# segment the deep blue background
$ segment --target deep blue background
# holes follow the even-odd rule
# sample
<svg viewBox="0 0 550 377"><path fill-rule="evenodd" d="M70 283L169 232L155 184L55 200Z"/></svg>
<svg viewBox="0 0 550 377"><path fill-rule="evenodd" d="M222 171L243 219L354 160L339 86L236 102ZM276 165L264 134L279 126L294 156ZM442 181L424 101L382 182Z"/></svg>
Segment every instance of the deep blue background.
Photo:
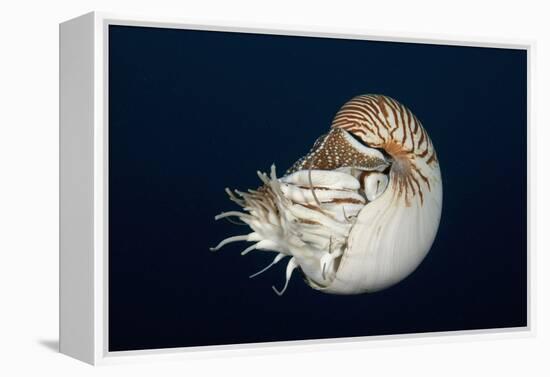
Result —
<svg viewBox="0 0 550 377"><path fill-rule="evenodd" d="M521 326L526 325L526 52L518 50L428 45L111 26L109 65L109 253L109 350L119 350L306 339ZM245 189L258 187L257 170L267 171L274 161L281 173L308 150L317 137L326 132L337 109L352 96L367 93L388 94L411 108L427 129L438 152L444 183L444 204L440 228L431 252L413 275L392 288L371 295L339 296L322 294L310 288L295 273L284 296L277 297L270 285L283 286L285 262L252 281L247 276L267 264L275 255L255 252L243 257L238 254L246 244L233 244L214 254L207 249L229 235L243 234L247 229L225 222L213 222L214 214L235 208L223 192L225 187Z"/></svg>

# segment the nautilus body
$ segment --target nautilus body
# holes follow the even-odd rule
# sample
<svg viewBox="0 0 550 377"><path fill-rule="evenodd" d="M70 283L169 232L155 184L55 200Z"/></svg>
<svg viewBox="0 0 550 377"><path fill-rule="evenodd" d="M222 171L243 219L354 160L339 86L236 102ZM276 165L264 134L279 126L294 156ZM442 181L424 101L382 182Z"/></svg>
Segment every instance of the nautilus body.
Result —
<svg viewBox="0 0 550 377"><path fill-rule="evenodd" d="M256 250L275 252L273 262L252 276L260 274L287 257L286 282L281 290L272 287L279 295L284 292L295 269L301 270L305 281L313 288L323 292L337 294L355 294L382 290L399 282L415 270L431 248L439 225L442 206L442 185L439 164L433 144L420 122L409 109L391 98L380 95L360 95L345 103L336 115L328 132L317 140L308 154L300 159L281 177L277 177L274 165L269 175L258 173L263 185L256 189L245 192L226 190L231 200L240 206L243 210L220 213L215 219L236 217L252 229L249 234L227 238L211 250L217 250L229 242L246 241L253 243L242 254Z"/></svg>

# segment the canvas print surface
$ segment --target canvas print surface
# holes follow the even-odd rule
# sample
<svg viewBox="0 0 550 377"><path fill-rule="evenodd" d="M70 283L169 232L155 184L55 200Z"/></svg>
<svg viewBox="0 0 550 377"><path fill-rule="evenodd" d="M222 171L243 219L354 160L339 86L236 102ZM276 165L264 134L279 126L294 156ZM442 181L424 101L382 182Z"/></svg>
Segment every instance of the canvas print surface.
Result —
<svg viewBox="0 0 550 377"><path fill-rule="evenodd" d="M110 25L108 42L109 236L108 330L110 351L133 350L518 327L527 326L527 55L525 50L457 46Z"/></svg>

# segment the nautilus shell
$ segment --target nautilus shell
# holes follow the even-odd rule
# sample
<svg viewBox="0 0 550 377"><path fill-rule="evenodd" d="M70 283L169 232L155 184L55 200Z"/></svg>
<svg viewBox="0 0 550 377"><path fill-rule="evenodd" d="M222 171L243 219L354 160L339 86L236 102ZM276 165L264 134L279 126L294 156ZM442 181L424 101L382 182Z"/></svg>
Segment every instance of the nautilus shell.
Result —
<svg viewBox="0 0 550 377"><path fill-rule="evenodd" d="M217 250L229 242L246 241L253 243L242 254L257 250L275 252L273 262L250 277L256 276L287 257L286 282L281 290L272 287L279 295L284 292L295 269L300 269L307 284L316 290L336 294L354 294L378 291L396 284L414 271L430 250L438 229L442 207L442 184L439 164L433 144L420 122L410 110L395 100L384 95L360 95L345 103L335 116L330 130L316 141L309 153L300 159L281 177L277 177L274 165L269 175L257 172L263 184L258 189L245 192L226 190L231 200L241 207L242 211L221 212L215 219L236 217L252 228L249 234L227 238L212 250Z"/></svg>

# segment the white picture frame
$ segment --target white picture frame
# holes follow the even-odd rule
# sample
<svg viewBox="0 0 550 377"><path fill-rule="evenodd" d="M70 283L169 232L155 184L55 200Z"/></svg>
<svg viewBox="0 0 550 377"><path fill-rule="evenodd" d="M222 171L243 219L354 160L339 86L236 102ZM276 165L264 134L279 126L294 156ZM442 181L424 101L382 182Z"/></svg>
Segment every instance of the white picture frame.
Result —
<svg viewBox="0 0 550 377"><path fill-rule="evenodd" d="M533 336L532 286L533 275L531 246L528 242L528 323L526 327L485 330L470 330L445 333L432 333L270 343L109 352L107 347L108 333L107 313L108 307L108 225L107 211L108 199L108 111L107 107L108 83L108 25L154 26L167 28L235 32L250 32L267 34L389 41L522 49L527 51L528 73L532 68L533 41L464 40L429 36L378 33L361 30L323 29L308 26L262 25L227 23L211 24L179 19L139 17L108 13L92 12L60 24L60 352L93 365L153 359L178 359L219 356L243 352L256 354L293 352L300 350L378 346L387 342L423 342L473 340L487 337L500 338ZM530 75L528 75L528 160L531 160L530 102L531 94ZM532 174L528 169L528 185ZM530 233L530 223L528 219L528 240Z"/></svg>

